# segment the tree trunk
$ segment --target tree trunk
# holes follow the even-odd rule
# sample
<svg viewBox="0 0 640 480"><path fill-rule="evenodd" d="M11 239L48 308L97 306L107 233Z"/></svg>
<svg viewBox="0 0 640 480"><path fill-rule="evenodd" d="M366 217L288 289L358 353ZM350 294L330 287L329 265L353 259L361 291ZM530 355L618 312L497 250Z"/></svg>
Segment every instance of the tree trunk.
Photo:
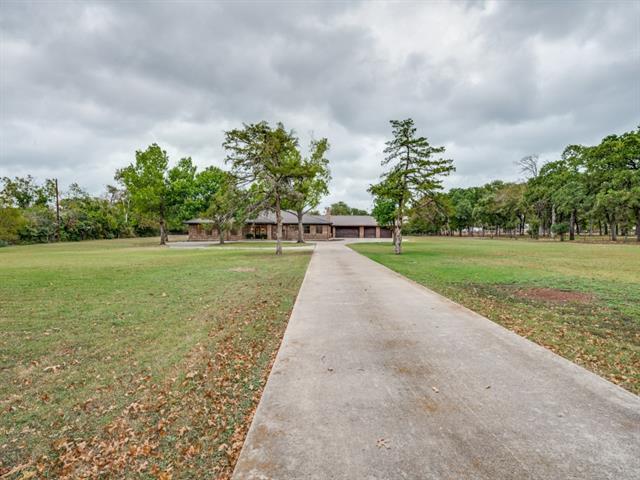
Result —
<svg viewBox="0 0 640 480"><path fill-rule="evenodd" d="M299 210L295 213L297 213L298 221L298 236L297 243L304 243L303 230L303 214L302 210Z"/></svg>
<svg viewBox="0 0 640 480"><path fill-rule="evenodd" d="M544 238L544 222L542 216L540 216L540 222L538 226L538 237L542 238L543 236Z"/></svg>
<svg viewBox="0 0 640 480"><path fill-rule="evenodd" d="M160 245L165 245L167 241L167 236L165 222L165 218L161 217L159 222L160 226Z"/></svg>
<svg viewBox="0 0 640 480"><path fill-rule="evenodd" d="M280 197L278 193L276 196L275 210L276 218L276 255L282 255L282 247L281 243L282 233L282 218L280 202Z"/></svg>
<svg viewBox="0 0 640 480"><path fill-rule="evenodd" d="M222 245L224 244L224 237L226 232L219 228L218 227L219 237L219 244Z"/></svg>
<svg viewBox="0 0 640 480"><path fill-rule="evenodd" d="M640 242L640 208L636 209L636 241L639 242Z"/></svg>
<svg viewBox="0 0 640 480"><path fill-rule="evenodd" d="M575 238L575 230L574 226L575 222L575 210L572 210L570 215L569 228L569 240L574 242Z"/></svg>
<svg viewBox="0 0 640 480"><path fill-rule="evenodd" d="M553 240L555 238L555 234L553 230L553 227L556 223L556 214L555 205L552 205L551 217L551 221L550 236Z"/></svg>
<svg viewBox="0 0 640 480"><path fill-rule="evenodd" d="M60 212L59 191L58 184L58 180L56 177L55 181L55 185L56 207L56 241L59 242L61 241L61 233Z"/></svg>
<svg viewBox="0 0 640 480"><path fill-rule="evenodd" d="M612 242L617 240L617 227L616 223L615 214L612 214L610 220L610 224L609 228Z"/></svg>
<svg viewBox="0 0 640 480"><path fill-rule="evenodd" d="M468 235L471 237L475 236L474 235L474 228L475 227L471 226L466 227L468 228Z"/></svg>
<svg viewBox="0 0 640 480"><path fill-rule="evenodd" d="M394 252L398 255L402 253L402 247L401 245L402 241L401 226L402 222L402 218L399 214L395 219L394 226Z"/></svg>

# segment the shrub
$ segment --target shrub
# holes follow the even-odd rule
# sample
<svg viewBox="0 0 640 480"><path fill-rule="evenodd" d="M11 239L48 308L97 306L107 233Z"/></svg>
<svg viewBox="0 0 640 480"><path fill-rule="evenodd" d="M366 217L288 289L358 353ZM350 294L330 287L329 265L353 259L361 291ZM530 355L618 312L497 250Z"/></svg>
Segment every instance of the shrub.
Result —
<svg viewBox="0 0 640 480"><path fill-rule="evenodd" d="M6 245L0 245L1 246L6 246L11 242L15 243L19 238L19 234L26 224L26 221L19 209L7 207L8 208L0 208L0 241Z"/></svg>
<svg viewBox="0 0 640 480"><path fill-rule="evenodd" d="M568 232L569 228L569 227L568 223L564 222L560 222L553 225L551 229L554 234L559 235L560 235L560 240L564 242L564 235Z"/></svg>

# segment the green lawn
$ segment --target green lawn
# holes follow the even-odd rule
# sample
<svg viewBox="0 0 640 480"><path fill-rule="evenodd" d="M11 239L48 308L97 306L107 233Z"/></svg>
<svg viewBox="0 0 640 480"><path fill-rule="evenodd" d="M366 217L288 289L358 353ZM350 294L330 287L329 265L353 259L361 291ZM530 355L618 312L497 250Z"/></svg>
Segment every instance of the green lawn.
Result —
<svg viewBox="0 0 640 480"><path fill-rule="evenodd" d="M276 352L310 257L310 251L287 251L279 259L272 252L231 249L169 249L156 246L157 239L131 239L0 248L0 476L12 471L8 478L76 478L84 476L131 478L228 478Z"/></svg>
<svg viewBox="0 0 640 480"><path fill-rule="evenodd" d="M275 250L276 242L268 240L254 240L252 241L238 241L226 242L221 245L216 242L211 243L210 247L225 247L232 248L230 247L247 248L271 248ZM304 243L298 243L291 241L281 241L283 248L298 247L313 247L316 243L312 241L308 241Z"/></svg>
<svg viewBox="0 0 640 480"><path fill-rule="evenodd" d="M640 393L640 247L636 245L598 245L525 241L446 238L413 238L403 244L403 255L393 255L391 244L350 244L353 249L390 268L466 306L500 324L636 393Z"/></svg>

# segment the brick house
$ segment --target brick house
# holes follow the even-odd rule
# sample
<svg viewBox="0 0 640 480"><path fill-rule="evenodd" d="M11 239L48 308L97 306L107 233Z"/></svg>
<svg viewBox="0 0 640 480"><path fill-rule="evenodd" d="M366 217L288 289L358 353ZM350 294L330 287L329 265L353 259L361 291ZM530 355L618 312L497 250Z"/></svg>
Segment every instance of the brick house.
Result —
<svg viewBox="0 0 640 480"><path fill-rule="evenodd" d="M391 232L388 228L380 227L372 216L315 215L304 214L303 219L303 236L305 240L328 240L334 238L391 238ZM275 212L264 212L254 218L247 220L241 228L236 228L226 233L225 240L263 239L272 240L276 238L276 225ZM197 218L186 221L189 241L219 241L218 231L213 227L212 220ZM282 211L283 225L283 240L297 240L298 224L297 216L293 213L288 211Z"/></svg>

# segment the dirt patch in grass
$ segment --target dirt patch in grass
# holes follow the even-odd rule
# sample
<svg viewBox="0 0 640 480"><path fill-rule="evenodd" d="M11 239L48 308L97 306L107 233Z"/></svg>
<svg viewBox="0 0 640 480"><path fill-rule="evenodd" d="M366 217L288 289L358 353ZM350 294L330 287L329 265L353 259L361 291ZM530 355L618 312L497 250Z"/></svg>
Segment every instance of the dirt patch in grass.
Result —
<svg viewBox="0 0 640 480"><path fill-rule="evenodd" d="M251 267L237 267L229 269L229 271L234 272L241 272L239 273L246 272L255 272L256 270L255 268Z"/></svg>
<svg viewBox="0 0 640 480"><path fill-rule="evenodd" d="M568 303L573 302L586 304L591 302L594 299L592 295L580 292L562 290L551 288L528 288L526 289L519 289L514 292L515 296L522 298L538 301L541 301L557 303Z"/></svg>

